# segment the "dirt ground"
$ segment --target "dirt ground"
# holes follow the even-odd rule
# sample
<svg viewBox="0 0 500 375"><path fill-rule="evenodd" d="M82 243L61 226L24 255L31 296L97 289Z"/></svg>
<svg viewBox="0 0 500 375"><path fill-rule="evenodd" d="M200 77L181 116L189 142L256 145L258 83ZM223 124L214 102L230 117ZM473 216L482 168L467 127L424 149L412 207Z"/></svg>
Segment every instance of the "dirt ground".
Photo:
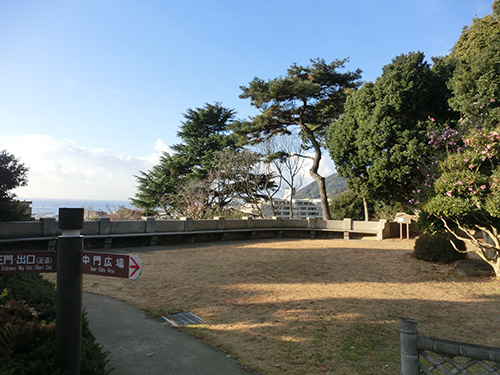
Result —
<svg viewBox="0 0 500 375"><path fill-rule="evenodd" d="M245 366L262 374L396 374L400 372L399 335L399 318L406 317L418 320L420 333L427 336L500 347L500 282L494 278L470 278L457 276L450 272L451 267L418 261L408 256L414 245L414 240L294 240L280 239L177 245L139 249L116 249L120 252L138 255L143 263L143 275L136 281L84 275L84 291L113 297L159 316L177 312L191 312L204 319L204 324L183 329L234 356Z"/></svg>

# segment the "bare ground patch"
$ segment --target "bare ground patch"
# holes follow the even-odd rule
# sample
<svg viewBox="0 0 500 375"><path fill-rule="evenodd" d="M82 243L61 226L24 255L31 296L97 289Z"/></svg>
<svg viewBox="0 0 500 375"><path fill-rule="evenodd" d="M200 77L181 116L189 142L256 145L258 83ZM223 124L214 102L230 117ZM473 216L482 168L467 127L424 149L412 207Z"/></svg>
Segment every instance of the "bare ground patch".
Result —
<svg viewBox="0 0 500 375"><path fill-rule="evenodd" d="M406 240L369 241L365 240L261 240L255 241L176 245L171 247L117 250L123 253L138 254L143 263L143 273L137 281L131 281L84 275L84 291L113 297L158 315L179 311L191 312L205 319L205 325L185 328L185 330L226 351L246 366L263 374L399 374L399 317L410 317L418 320L421 333L425 335L492 346L500 346L500 313L500 282L493 278L484 279L459 277L450 273L448 266L425 263L408 257L415 242Z"/></svg>

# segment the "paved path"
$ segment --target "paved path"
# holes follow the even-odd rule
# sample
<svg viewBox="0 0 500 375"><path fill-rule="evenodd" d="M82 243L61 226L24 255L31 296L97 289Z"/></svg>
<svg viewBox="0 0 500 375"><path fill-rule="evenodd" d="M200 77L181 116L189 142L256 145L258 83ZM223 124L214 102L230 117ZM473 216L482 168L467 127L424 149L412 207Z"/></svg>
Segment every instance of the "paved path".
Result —
<svg viewBox="0 0 500 375"><path fill-rule="evenodd" d="M97 340L109 354L109 367L114 369L110 375L135 375L139 374L158 375L246 375L251 374L243 370L236 360L229 358L223 353L172 327L164 321L147 317L145 313L124 303L106 297L89 294L83 294L83 303L91 329Z"/></svg>

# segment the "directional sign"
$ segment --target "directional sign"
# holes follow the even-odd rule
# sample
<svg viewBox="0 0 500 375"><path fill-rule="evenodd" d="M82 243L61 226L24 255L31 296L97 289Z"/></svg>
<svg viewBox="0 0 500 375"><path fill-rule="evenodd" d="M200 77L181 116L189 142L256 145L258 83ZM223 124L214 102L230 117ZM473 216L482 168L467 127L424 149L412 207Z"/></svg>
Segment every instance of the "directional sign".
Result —
<svg viewBox="0 0 500 375"><path fill-rule="evenodd" d="M56 272L57 268L57 257L56 252L52 251L14 251L10 252L0 252L0 274L19 273L39 273Z"/></svg>
<svg viewBox="0 0 500 375"><path fill-rule="evenodd" d="M105 276L109 276L132 279L137 279L140 275L142 271L142 262L138 257L133 255L102 253L86 252L82 252L81 267L82 273ZM9 252L0 252L0 274L27 273L42 273L57 272L57 252L53 251L13 251Z"/></svg>
<svg viewBox="0 0 500 375"><path fill-rule="evenodd" d="M87 252L82 252L82 261L81 266L82 273L104 276L108 276L132 279L137 279L140 275L142 271L142 263L138 257L133 255Z"/></svg>

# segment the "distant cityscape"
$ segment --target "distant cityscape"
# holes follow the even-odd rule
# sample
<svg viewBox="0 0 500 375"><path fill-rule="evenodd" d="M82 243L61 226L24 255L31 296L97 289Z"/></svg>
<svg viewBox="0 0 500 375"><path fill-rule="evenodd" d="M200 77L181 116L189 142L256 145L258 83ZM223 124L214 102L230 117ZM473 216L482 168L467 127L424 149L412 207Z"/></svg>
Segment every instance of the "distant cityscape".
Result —
<svg viewBox="0 0 500 375"><path fill-rule="evenodd" d="M117 210L121 207L132 209L136 208L127 200L107 200L75 199L39 198L24 198L20 201L25 201L35 219L58 216L58 212L60 207L83 208L88 211L93 211L112 212ZM292 203L292 215L294 218L315 217L321 217L322 213L317 184L313 182L298 191ZM262 211L266 217L276 216L283 218L290 218L290 203L281 203L281 199L275 199L274 206L280 208L273 214L270 204L263 202ZM327 190L329 196L331 197L347 189L346 184L346 180L335 173L326 178ZM255 208L248 206L244 206L241 212L251 215L257 214Z"/></svg>

